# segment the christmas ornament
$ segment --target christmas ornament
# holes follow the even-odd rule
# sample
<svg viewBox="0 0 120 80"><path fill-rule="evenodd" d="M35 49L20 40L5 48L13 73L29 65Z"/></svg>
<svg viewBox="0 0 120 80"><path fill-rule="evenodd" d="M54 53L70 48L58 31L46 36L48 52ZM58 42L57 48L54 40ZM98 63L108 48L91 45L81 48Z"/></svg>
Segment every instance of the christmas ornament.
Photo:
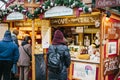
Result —
<svg viewBox="0 0 120 80"><path fill-rule="evenodd" d="M92 8L88 8L88 12L92 12Z"/></svg>
<svg viewBox="0 0 120 80"><path fill-rule="evenodd" d="M78 8L78 9L81 13L83 10L83 8Z"/></svg>
<svg viewBox="0 0 120 80"><path fill-rule="evenodd" d="M95 27L100 27L100 23L97 19L95 22Z"/></svg>

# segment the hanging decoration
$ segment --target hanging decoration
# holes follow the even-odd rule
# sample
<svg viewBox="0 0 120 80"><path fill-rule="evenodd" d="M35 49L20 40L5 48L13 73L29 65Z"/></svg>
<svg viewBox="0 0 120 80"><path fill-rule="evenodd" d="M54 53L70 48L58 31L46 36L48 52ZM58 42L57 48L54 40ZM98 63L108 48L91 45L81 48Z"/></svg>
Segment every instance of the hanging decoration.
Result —
<svg viewBox="0 0 120 80"><path fill-rule="evenodd" d="M7 7L5 10L1 10L0 13L1 13L0 16L0 20L3 20L4 16L5 17L12 12L16 11L22 13L26 16L28 17L26 18L33 19L38 18L42 15L39 14L42 14L46 11L55 6L65 6L73 9L74 8L78 9L75 11L77 11L77 15L81 14L79 13L83 11L85 13L91 12L93 10L91 8L87 7L84 3L79 0L53 0L55 1L51 0L48 0L40 4L40 7L38 7L35 9L33 14L28 11L29 10L25 8L21 5L18 5L18 4ZM15 0L10 0L13 1ZM39 1L41 2L42 0Z"/></svg>
<svg viewBox="0 0 120 80"><path fill-rule="evenodd" d="M96 28L100 27L100 21L98 20L95 21L95 26Z"/></svg>

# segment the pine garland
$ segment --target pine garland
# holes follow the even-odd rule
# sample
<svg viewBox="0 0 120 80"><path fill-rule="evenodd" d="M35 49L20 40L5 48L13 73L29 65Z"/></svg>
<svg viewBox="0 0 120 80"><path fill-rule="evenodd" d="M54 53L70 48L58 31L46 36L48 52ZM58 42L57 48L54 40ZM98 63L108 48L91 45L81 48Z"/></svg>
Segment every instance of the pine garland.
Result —
<svg viewBox="0 0 120 80"><path fill-rule="evenodd" d="M38 18L40 14L42 14L46 11L55 6L65 6L71 8L83 8L83 12L86 12L84 13L89 12L91 12L88 10L92 10L84 4L84 3L79 0L54 0L54 2L50 1L52 0L49 0L45 1L45 2L41 4L41 6L35 9L33 14L30 13L27 9L20 5L14 5L10 6L4 10L0 10L0 20L2 20L8 15L12 12L16 11L21 13L25 15L26 16L28 17L26 18L33 19Z"/></svg>

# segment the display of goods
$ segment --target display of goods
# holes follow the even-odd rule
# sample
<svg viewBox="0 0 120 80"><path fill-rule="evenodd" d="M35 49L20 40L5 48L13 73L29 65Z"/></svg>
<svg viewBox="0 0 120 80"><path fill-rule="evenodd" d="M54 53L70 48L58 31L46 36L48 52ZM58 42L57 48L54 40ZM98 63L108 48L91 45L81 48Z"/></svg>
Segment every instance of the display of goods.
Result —
<svg viewBox="0 0 120 80"><path fill-rule="evenodd" d="M79 60L80 59L89 60L90 59L90 55L88 54L81 54L83 55L78 55Z"/></svg>
<svg viewBox="0 0 120 80"><path fill-rule="evenodd" d="M88 50L86 49L82 49L81 52L81 54L88 54Z"/></svg>

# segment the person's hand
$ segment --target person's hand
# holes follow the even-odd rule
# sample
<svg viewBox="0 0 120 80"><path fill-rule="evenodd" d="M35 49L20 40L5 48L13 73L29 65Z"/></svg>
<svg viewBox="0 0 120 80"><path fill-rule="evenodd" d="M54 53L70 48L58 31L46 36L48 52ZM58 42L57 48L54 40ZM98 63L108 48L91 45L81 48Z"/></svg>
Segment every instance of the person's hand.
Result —
<svg viewBox="0 0 120 80"><path fill-rule="evenodd" d="M20 66L20 64L21 63L17 62L17 66Z"/></svg>

